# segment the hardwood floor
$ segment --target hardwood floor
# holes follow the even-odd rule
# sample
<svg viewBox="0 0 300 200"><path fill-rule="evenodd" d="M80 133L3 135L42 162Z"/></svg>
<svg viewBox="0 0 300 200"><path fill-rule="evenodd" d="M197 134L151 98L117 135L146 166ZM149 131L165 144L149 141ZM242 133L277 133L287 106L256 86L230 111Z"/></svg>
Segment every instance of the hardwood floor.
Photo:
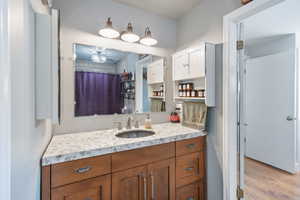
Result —
<svg viewBox="0 0 300 200"><path fill-rule="evenodd" d="M245 200L300 200L300 173L293 175L278 169L274 168L273 167L251 159L247 158L245 160Z"/></svg>

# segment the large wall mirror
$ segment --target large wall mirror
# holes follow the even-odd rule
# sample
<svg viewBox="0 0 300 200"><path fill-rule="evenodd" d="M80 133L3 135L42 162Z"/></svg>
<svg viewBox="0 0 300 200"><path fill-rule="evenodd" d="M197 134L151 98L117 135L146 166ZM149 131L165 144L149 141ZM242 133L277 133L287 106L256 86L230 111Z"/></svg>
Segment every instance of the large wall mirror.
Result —
<svg viewBox="0 0 300 200"><path fill-rule="evenodd" d="M75 76L75 117L97 115L126 114L152 112L165 112L166 108L165 101L165 92L164 74L165 70L164 63L164 58L155 56L122 51L94 46L79 44L73 44Z"/></svg>

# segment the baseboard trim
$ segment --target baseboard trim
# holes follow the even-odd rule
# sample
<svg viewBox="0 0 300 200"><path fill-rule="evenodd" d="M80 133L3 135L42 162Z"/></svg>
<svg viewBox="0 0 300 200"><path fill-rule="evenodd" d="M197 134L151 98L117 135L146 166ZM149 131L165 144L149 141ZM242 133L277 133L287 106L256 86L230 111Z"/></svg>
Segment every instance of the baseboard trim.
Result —
<svg viewBox="0 0 300 200"><path fill-rule="evenodd" d="M300 163L296 163L295 170L296 168L296 172L300 172Z"/></svg>

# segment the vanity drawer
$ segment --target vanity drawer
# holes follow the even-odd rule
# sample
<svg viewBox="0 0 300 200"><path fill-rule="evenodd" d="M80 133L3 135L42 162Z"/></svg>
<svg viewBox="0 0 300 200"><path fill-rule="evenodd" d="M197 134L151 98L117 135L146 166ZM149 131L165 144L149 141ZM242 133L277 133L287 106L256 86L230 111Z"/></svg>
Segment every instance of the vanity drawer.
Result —
<svg viewBox="0 0 300 200"><path fill-rule="evenodd" d="M205 149L205 136L201 137L199 137L176 142L176 156L178 156L186 154L195 152L202 151Z"/></svg>
<svg viewBox="0 0 300 200"><path fill-rule="evenodd" d="M205 194L204 185L202 181L198 182L197 182L178 188L177 187L176 194L176 200L205 200Z"/></svg>
<svg viewBox="0 0 300 200"><path fill-rule="evenodd" d="M51 166L51 187L55 187L75 182L94 177L102 175L111 173L111 157L112 156L109 155L105 156L101 156L84 159L56 164Z"/></svg>
<svg viewBox="0 0 300 200"><path fill-rule="evenodd" d="M151 163L157 161L163 160L168 158L175 157L175 144L174 142L166 144L158 145L157 145L140 149L131 150L112 154L112 171L114 172L123 170L142 165Z"/></svg>
<svg viewBox="0 0 300 200"><path fill-rule="evenodd" d="M176 185L177 187L191 183L196 181L199 180L204 177L205 171L204 152L202 151L203 152L198 152L182 156L176 158Z"/></svg>

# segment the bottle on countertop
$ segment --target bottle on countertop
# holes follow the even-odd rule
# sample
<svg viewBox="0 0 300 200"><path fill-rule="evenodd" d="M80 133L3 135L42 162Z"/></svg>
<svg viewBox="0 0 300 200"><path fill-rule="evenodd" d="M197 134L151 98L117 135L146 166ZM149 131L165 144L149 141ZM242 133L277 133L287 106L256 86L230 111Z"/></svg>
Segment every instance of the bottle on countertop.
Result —
<svg viewBox="0 0 300 200"><path fill-rule="evenodd" d="M145 120L144 128L147 129L151 129L152 128L152 124L150 116L150 114L147 114L147 116Z"/></svg>

